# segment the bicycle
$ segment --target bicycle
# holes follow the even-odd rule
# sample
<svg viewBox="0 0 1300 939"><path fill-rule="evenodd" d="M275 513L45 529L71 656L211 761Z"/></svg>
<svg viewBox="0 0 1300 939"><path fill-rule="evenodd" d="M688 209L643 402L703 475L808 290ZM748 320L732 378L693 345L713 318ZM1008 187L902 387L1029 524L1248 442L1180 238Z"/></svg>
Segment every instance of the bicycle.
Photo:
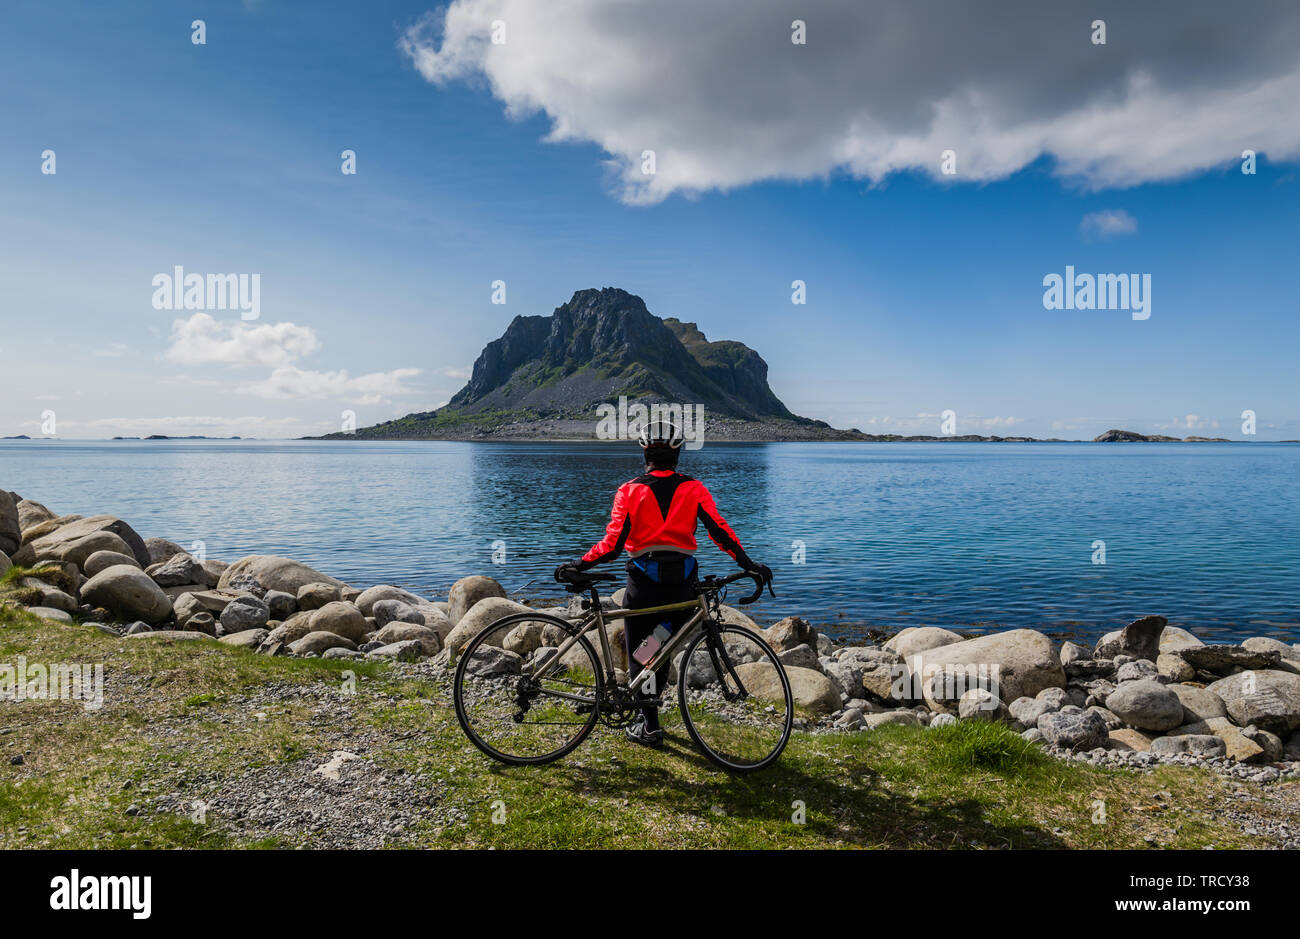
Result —
<svg viewBox="0 0 1300 939"><path fill-rule="evenodd" d="M789 681L777 655L761 636L748 628L724 622L719 608L728 585L747 576L756 582L756 592L739 600L744 606L760 598L764 585L758 574L744 571L727 577L702 577L694 599L637 610L604 610L595 584L619 579L608 573L576 572L564 586L572 595L587 594L580 604L584 614L576 622L542 612L514 613L486 626L465 645L457 661L454 682L455 711L460 725L475 746L492 758L510 765L536 765L558 760L578 747L601 720L612 729L628 726L643 706L659 701L654 672L667 663L670 667L669 683L677 684L677 709L692 741L714 764L733 772L753 772L774 763L784 749L793 725L794 710ZM609 637L606 623L632 615L652 615L695 609L691 619L674 631L636 677L628 682L625 669L616 668L616 650Z"/></svg>

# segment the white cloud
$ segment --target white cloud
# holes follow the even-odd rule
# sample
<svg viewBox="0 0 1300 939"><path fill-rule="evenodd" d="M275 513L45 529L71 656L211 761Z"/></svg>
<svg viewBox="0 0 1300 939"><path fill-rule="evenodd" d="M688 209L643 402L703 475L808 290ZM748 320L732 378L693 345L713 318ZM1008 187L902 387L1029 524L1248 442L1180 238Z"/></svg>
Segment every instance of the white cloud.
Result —
<svg viewBox="0 0 1300 939"><path fill-rule="evenodd" d="M306 370L291 366L274 369L266 379L241 385L238 390L268 399L314 399L343 398L359 404L371 405L387 401L390 397L414 394L418 390L407 386L406 381L421 373L419 369L404 368L352 377L344 370L329 372Z"/></svg>
<svg viewBox="0 0 1300 939"><path fill-rule="evenodd" d="M550 119L549 141L594 142L607 152L616 194L633 204L771 179L815 179L841 172L876 182L896 170L917 170L938 176L941 151L956 150L958 181L1001 178L1046 155L1056 172L1093 188L1133 185L1228 165L1247 147L1279 160L1300 156L1300 121L1294 119L1300 92L1300 5L1286 0L1258 0L1249 4L1189 4L1172 0L1127 4L1098 0L1081 13L1077 4L1003 0L994 12L963 0L877 0L804 0L793 7L784 0L667 0L641 5L582 0L544 4L531 0L454 0L441 14L429 14L405 33L398 46L428 82L483 81L512 118L542 114ZM1108 45L1091 44L1092 19L1108 19ZM790 43L793 17L807 21L807 45ZM642 174L642 151L655 150L656 174ZM506 23L506 43L489 41L493 21Z"/></svg>
<svg viewBox="0 0 1300 939"><path fill-rule="evenodd" d="M102 357L115 358L120 357L130 350L126 344L119 342L114 342L105 347L95 350L93 354L98 357Z"/></svg>
<svg viewBox="0 0 1300 939"><path fill-rule="evenodd" d="M254 325L240 320L218 321L206 313L196 313L187 320L173 320L170 344L163 357L172 362L189 365L222 364L233 366L268 366L274 368L285 366L321 348L320 340L312 329L288 323Z"/></svg>
<svg viewBox="0 0 1300 939"><path fill-rule="evenodd" d="M1085 237L1102 240L1116 236L1136 233L1138 227L1136 219L1123 209L1115 210L1108 209L1085 214L1080 223L1079 230Z"/></svg>

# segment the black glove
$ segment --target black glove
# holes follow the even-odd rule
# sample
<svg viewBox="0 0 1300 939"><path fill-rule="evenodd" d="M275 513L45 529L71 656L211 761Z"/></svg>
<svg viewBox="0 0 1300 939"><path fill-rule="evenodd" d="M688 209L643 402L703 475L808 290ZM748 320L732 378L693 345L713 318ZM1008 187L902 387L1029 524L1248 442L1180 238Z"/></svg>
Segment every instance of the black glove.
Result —
<svg viewBox="0 0 1300 939"><path fill-rule="evenodd" d="M555 569L554 578L557 582L564 583L570 582L573 575L579 574L585 569L581 562L568 561L560 565Z"/></svg>
<svg viewBox="0 0 1300 939"><path fill-rule="evenodd" d="M770 583L773 577L773 573L770 568L765 565L757 563L751 561L746 568L747 572L756 574L760 577L763 584Z"/></svg>

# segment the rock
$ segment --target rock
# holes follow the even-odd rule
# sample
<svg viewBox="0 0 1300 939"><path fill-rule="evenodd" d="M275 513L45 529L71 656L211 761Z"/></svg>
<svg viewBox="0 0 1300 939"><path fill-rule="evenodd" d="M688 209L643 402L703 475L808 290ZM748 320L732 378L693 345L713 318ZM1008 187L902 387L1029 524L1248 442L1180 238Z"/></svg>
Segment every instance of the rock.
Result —
<svg viewBox="0 0 1300 939"><path fill-rule="evenodd" d="M186 630L201 632L213 637L218 635L217 621L210 612L200 611L190 617L184 627Z"/></svg>
<svg viewBox="0 0 1300 939"><path fill-rule="evenodd" d="M1103 706L1093 705L1084 709L1098 714L1106 724L1107 728L1112 732L1124 728L1124 723L1121 718Z"/></svg>
<svg viewBox="0 0 1300 939"><path fill-rule="evenodd" d="M1150 743L1150 751L1158 755L1171 756L1185 753L1204 758L1213 758L1227 755L1227 746L1223 739L1215 735L1186 734L1188 735L1158 737Z"/></svg>
<svg viewBox="0 0 1300 939"><path fill-rule="evenodd" d="M1277 735L1252 725L1250 725L1241 729L1242 736L1259 746L1263 752L1260 756L1258 762L1276 762L1281 760L1284 750L1283 740Z"/></svg>
<svg viewBox="0 0 1300 939"><path fill-rule="evenodd" d="M1244 641L1241 645L1243 649L1253 652L1261 653L1276 652L1282 660L1288 660L1300 663L1300 650L1275 639L1264 637L1254 637Z"/></svg>
<svg viewBox="0 0 1300 939"><path fill-rule="evenodd" d="M342 599L340 587L334 584L324 583L309 583L300 587L296 593L296 603L299 610L307 611L316 610L328 603L338 601Z"/></svg>
<svg viewBox="0 0 1300 939"><path fill-rule="evenodd" d="M1159 673L1154 662L1146 660L1135 660L1124 664L1117 669L1116 682L1121 683L1137 680L1150 680L1159 681Z"/></svg>
<svg viewBox="0 0 1300 939"><path fill-rule="evenodd" d="M1127 752L1147 752L1151 750L1153 740L1166 738L1157 738L1137 730L1126 728L1118 728L1109 730L1109 742L1106 749L1115 749Z"/></svg>
<svg viewBox="0 0 1300 939"><path fill-rule="evenodd" d="M1072 710L1044 714L1039 720L1037 727L1048 745L1076 751L1087 751L1108 746L1110 735L1104 720L1093 711Z"/></svg>
<svg viewBox="0 0 1300 939"><path fill-rule="evenodd" d="M1218 727L1213 730L1213 734L1224 741L1227 757L1242 763L1260 762L1265 755L1264 748L1244 735L1241 729L1230 725L1225 727Z"/></svg>
<svg viewBox="0 0 1300 939"><path fill-rule="evenodd" d="M194 584L207 588L214 586L216 581L212 579L201 563L188 553L181 552L173 555L165 561L150 566L146 571L160 587L169 587Z"/></svg>
<svg viewBox="0 0 1300 939"><path fill-rule="evenodd" d="M83 601L106 609L116 616L128 621L140 620L152 625L158 625L173 615L171 603L158 585L139 568L126 565L117 565L105 569L82 584L81 594Z"/></svg>
<svg viewBox="0 0 1300 939"><path fill-rule="evenodd" d="M1031 743L1041 744L1045 743L1045 738L1043 732L1036 727L1032 727L1022 732L1020 737ZM939 716L947 716L945 715L936 715ZM932 721L931 726L934 726Z"/></svg>
<svg viewBox="0 0 1300 939"><path fill-rule="evenodd" d="M353 650L338 646L326 650L320 657L323 659L336 660L340 659L355 660L362 660L366 658L366 654L358 650Z"/></svg>
<svg viewBox="0 0 1300 939"><path fill-rule="evenodd" d="M225 606L218 619L224 634L231 634L253 629L265 627L270 617L268 604L258 598L241 596L234 599Z"/></svg>
<svg viewBox="0 0 1300 939"><path fill-rule="evenodd" d="M863 712L857 708L850 707L845 709L844 713L834 720L834 726L849 729L857 728L865 725Z"/></svg>
<svg viewBox="0 0 1300 939"><path fill-rule="evenodd" d="M719 604L718 611L720 621L725 625L737 626L748 629L762 636L765 631L754 620L744 613L726 604Z"/></svg>
<svg viewBox="0 0 1300 939"><path fill-rule="evenodd" d="M334 601L310 613L311 631L328 631L357 643L362 642L370 630L365 617L357 607L344 601Z"/></svg>
<svg viewBox="0 0 1300 939"><path fill-rule="evenodd" d="M340 647L355 651L356 644L343 636L327 631L313 631L289 644L289 650L296 655L320 654L331 648Z"/></svg>
<svg viewBox="0 0 1300 939"><path fill-rule="evenodd" d="M9 492L0 489L0 552L7 556L16 552L22 544L23 537L17 503Z"/></svg>
<svg viewBox="0 0 1300 939"><path fill-rule="evenodd" d="M1021 696L1012 702L1009 707L1009 713L1011 717L1028 727L1037 726L1038 722L1043 715L1053 713L1060 710L1061 706L1051 701L1025 696Z"/></svg>
<svg viewBox="0 0 1300 939"><path fill-rule="evenodd" d="M949 630L938 627L906 627L883 644L885 649L896 653L906 660L915 655L920 654L942 646L964 641L962 636Z"/></svg>
<svg viewBox="0 0 1300 939"><path fill-rule="evenodd" d="M1205 643L1187 630L1176 626L1166 626L1160 638L1159 653L1173 653L1185 649L1203 646Z"/></svg>
<svg viewBox="0 0 1300 939"><path fill-rule="evenodd" d="M790 667L785 669L794 703L797 708L819 715L828 714L840 709L840 695L833 682L819 671L797 667ZM767 701L783 701L783 692L775 667L767 661L756 661L736 665L736 673L748 691L757 698Z"/></svg>
<svg viewBox="0 0 1300 939"><path fill-rule="evenodd" d="M255 649L264 641L269 634L268 630L256 628L223 636L218 641L224 644L240 648Z"/></svg>
<svg viewBox="0 0 1300 939"><path fill-rule="evenodd" d="M150 564L148 552L142 539L128 524L111 515L98 515L93 517L80 518L58 525L52 531L28 542L36 558L53 557L62 560L67 558L59 556L71 545L92 534L106 532L116 536L120 543L107 539L82 544L82 549L91 544L100 543L101 549L114 550L133 555L142 569ZM77 562L79 566L94 550L86 550Z"/></svg>
<svg viewBox="0 0 1300 939"><path fill-rule="evenodd" d="M934 715L928 725L930 728L934 728L953 725L957 724L957 718L950 714L943 712Z"/></svg>
<svg viewBox="0 0 1300 939"><path fill-rule="evenodd" d="M20 500L16 502L19 528L24 533L29 529L39 524L56 518L55 514L45 506L32 500Z"/></svg>
<svg viewBox="0 0 1300 939"><path fill-rule="evenodd" d="M317 611L299 611L279 626L271 630L258 651L264 651L272 646L279 644L287 647L291 643L313 631L312 618Z"/></svg>
<svg viewBox="0 0 1300 939"><path fill-rule="evenodd" d="M944 684L962 686L963 691L975 686L996 684L1002 702L1011 702L1022 696L1033 696L1048 687L1065 687L1065 674L1052 640L1042 633L1027 629L1014 629L936 647L912 657L908 663L913 675L917 676L927 704L935 711L950 709L960 692L948 699Z"/></svg>
<svg viewBox="0 0 1300 939"><path fill-rule="evenodd" d="M454 627L459 625L463 617L482 600L488 598L506 598L506 591L497 581L489 577L476 575L462 578L455 582L449 593L447 617Z"/></svg>
<svg viewBox="0 0 1300 939"><path fill-rule="evenodd" d="M973 688L963 693L958 702L958 716L963 719L972 719L995 720L1005 722L1012 718L1006 706L992 691L981 688Z"/></svg>
<svg viewBox="0 0 1300 939"><path fill-rule="evenodd" d="M816 630L805 620L796 616L791 616L782 619L760 633L777 654L802 645L816 646L817 636Z"/></svg>
<svg viewBox="0 0 1300 939"><path fill-rule="evenodd" d="M155 631L145 632L133 634L127 637L134 639L147 639L162 642L191 641L210 639L211 637L201 632L177 630L159 630Z"/></svg>
<svg viewBox="0 0 1300 939"><path fill-rule="evenodd" d="M1075 661L1089 658L1090 654L1081 646L1075 643L1067 641L1062 644L1059 657L1063 666Z"/></svg>
<svg viewBox="0 0 1300 939"><path fill-rule="evenodd" d="M1236 668L1256 670L1268 669L1276 666L1282 657L1275 651L1252 651L1238 645L1207 645L1183 650L1176 653L1193 668L1223 675Z"/></svg>
<svg viewBox="0 0 1300 939"><path fill-rule="evenodd" d="M24 577L20 582L21 586L37 592L39 597L32 606L47 607L62 610L70 614L79 613L80 606L75 597L42 580L31 577Z"/></svg>
<svg viewBox="0 0 1300 939"><path fill-rule="evenodd" d="M231 566L227 563L219 560L211 559L207 559L202 562L203 567L208 573L213 583L219 583L220 577Z"/></svg>
<svg viewBox="0 0 1300 939"><path fill-rule="evenodd" d="M139 568L139 565L134 556L111 550L100 550L89 555L81 566L82 570L87 577L92 577L109 567L123 565Z"/></svg>
<svg viewBox="0 0 1300 939"><path fill-rule="evenodd" d="M812 646L807 644L801 644L779 653L778 657L784 666L792 666L822 671L816 652ZM851 693L857 693L857 688L846 685L845 690Z"/></svg>
<svg viewBox="0 0 1300 939"><path fill-rule="evenodd" d="M151 631L151 627L145 623L138 621L131 624L123 631L123 635L128 636L138 634L138 633Z"/></svg>
<svg viewBox="0 0 1300 939"><path fill-rule="evenodd" d="M0 575L2 575L12 567L12 563L7 554L0 552Z"/></svg>
<svg viewBox="0 0 1300 939"><path fill-rule="evenodd" d="M421 643L422 654L426 656L436 656L442 649L441 639L435 631L426 626L400 621L393 621L386 625L375 634L374 640L383 646L406 641L417 641Z"/></svg>
<svg viewBox="0 0 1300 939"><path fill-rule="evenodd" d="M373 603L371 614L375 620L376 626L381 628L391 622L397 621L425 626L425 617L409 604L397 599L385 599Z"/></svg>
<svg viewBox="0 0 1300 939"><path fill-rule="evenodd" d="M396 600L413 607L429 602L413 593L393 585L377 585L364 590L357 598L355 605L366 616L374 616L374 607L376 603L385 600Z"/></svg>
<svg viewBox="0 0 1300 939"><path fill-rule="evenodd" d="M249 577L258 583L265 591L276 590L296 595L301 586L312 583L328 583L342 588L342 582L319 572L303 564L284 557L261 555L251 555L240 559L229 566L222 574L217 586L221 590L231 586L232 582L242 577Z"/></svg>
<svg viewBox="0 0 1300 939"><path fill-rule="evenodd" d="M90 556L101 551L110 551L121 554L131 554L130 549L124 540L111 531L95 531L74 540L59 543L52 548L37 552L38 561L57 561L70 563L83 570L84 565Z"/></svg>
<svg viewBox="0 0 1300 939"><path fill-rule="evenodd" d="M1122 683L1106 698L1106 707L1132 726L1144 730L1165 731L1173 729L1183 723L1183 708L1178 696L1164 685L1150 679L1142 679Z"/></svg>
<svg viewBox="0 0 1300 939"><path fill-rule="evenodd" d="M505 649L485 644L478 648L466 666L467 673L476 677L486 678L522 674L523 658L515 653ZM500 599L492 596L485 599Z"/></svg>
<svg viewBox="0 0 1300 939"><path fill-rule="evenodd" d="M483 628L501 618L515 613L533 612L528 607L499 596L487 596L479 601L460 617L459 621L451 631L443 640L444 647L451 649L453 653L459 655L467 643ZM490 644L498 645L505 639L505 632L498 631L490 637Z"/></svg>
<svg viewBox="0 0 1300 939"><path fill-rule="evenodd" d="M1228 715L1237 726L1253 725L1285 738L1300 725L1300 675L1281 671L1263 670L1238 673L1210 684L1207 689L1216 694L1224 701Z"/></svg>
<svg viewBox="0 0 1300 939"><path fill-rule="evenodd" d="M1222 718L1227 716L1226 706L1222 698L1209 689L1177 683L1165 686L1177 696L1183 708L1183 724L1215 718Z"/></svg>
<svg viewBox="0 0 1300 939"><path fill-rule="evenodd" d="M1156 666L1158 674L1172 682L1183 682L1192 680L1196 673L1195 669L1180 656L1176 654L1163 652L1157 657Z"/></svg>
<svg viewBox="0 0 1300 939"><path fill-rule="evenodd" d="M297 609L297 601L295 595L280 591L270 590L265 595L263 599L269 610L270 619L283 621L289 618Z"/></svg>
<svg viewBox="0 0 1300 939"><path fill-rule="evenodd" d="M1300 731L1293 732L1284 746L1283 758L1288 761L1300 762Z"/></svg>
<svg viewBox="0 0 1300 939"><path fill-rule="evenodd" d="M897 709L876 714L864 715L863 724L869 729L875 729L881 726L890 725L919 726L921 722L917 714L909 709ZM942 724L935 725L935 720L939 717L952 715L936 715L936 718L932 719L930 726L942 726Z"/></svg>
<svg viewBox="0 0 1300 939"><path fill-rule="evenodd" d="M1128 655L1136 659L1144 659L1154 662L1160 651L1159 646L1161 634L1167 626L1167 620L1164 616L1150 615L1139 618L1123 628L1115 638L1111 639L1104 637L1098 643L1094 651L1094 659L1113 658L1120 654Z"/></svg>
<svg viewBox="0 0 1300 939"><path fill-rule="evenodd" d="M509 631L502 643L502 647L525 658L532 652L543 645L543 631L544 624L540 622L525 622L519 624Z"/></svg>
<svg viewBox="0 0 1300 939"><path fill-rule="evenodd" d="M178 543L162 538L146 538L144 543L149 559L146 567L156 564L162 564L175 555L187 553Z"/></svg>
<svg viewBox="0 0 1300 939"><path fill-rule="evenodd" d="M187 592L191 598L187 603L191 603L196 611L204 611L210 613L215 617L220 616L226 605L241 595L233 592L210 590L196 590ZM172 601L174 606L181 603L185 594L181 594Z"/></svg>
<svg viewBox="0 0 1300 939"><path fill-rule="evenodd" d="M33 615L49 620L65 623L73 623L72 616L67 612L63 610L50 607L36 606L27 608L27 612Z"/></svg>

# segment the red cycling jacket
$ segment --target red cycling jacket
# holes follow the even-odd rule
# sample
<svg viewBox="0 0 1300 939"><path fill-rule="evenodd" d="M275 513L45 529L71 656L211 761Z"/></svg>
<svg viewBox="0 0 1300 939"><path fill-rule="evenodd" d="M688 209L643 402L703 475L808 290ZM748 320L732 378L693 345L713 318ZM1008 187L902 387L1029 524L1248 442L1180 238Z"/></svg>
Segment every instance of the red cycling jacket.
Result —
<svg viewBox="0 0 1300 939"><path fill-rule="evenodd" d="M719 513L709 490L701 481L671 470L653 470L622 485L616 493L605 537L582 557L581 566L585 568L615 558L625 549L634 557L657 550L693 553L697 547L695 535L697 523L702 522L712 541L746 569L752 565L735 533Z"/></svg>

